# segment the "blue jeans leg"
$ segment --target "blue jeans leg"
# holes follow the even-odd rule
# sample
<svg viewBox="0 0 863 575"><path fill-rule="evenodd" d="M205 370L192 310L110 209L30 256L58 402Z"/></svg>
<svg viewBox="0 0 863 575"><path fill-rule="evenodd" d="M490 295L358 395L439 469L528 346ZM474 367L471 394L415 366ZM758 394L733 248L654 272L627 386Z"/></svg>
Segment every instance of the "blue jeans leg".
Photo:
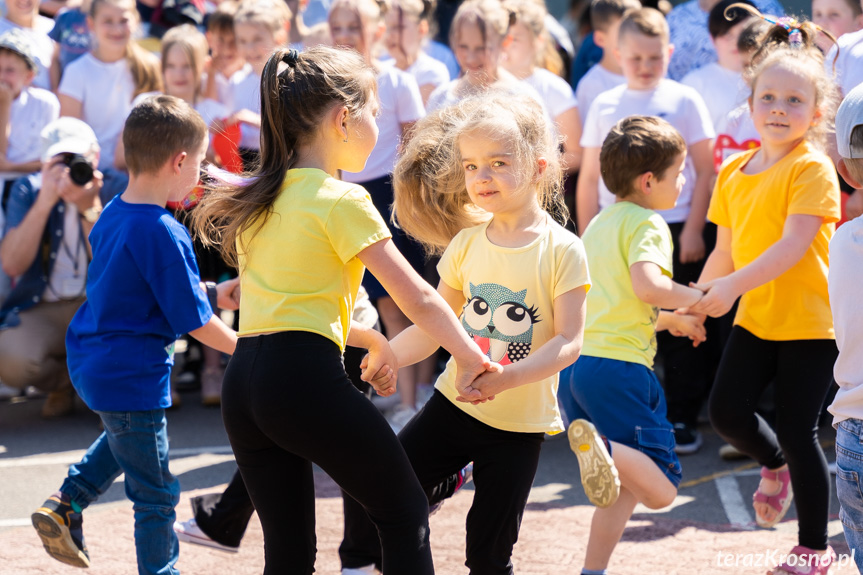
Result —
<svg viewBox="0 0 863 575"><path fill-rule="evenodd" d="M106 432L103 432L93 443L79 463L71 465L66 479L61 487L60 491L66 494L82 508L85 508L107 490L122 471L110 448Z"/></svg>
<svg viewBox="0 0 863 575"><path fill-rule="evenodd" d="M839 423L837 428L836 451L837 472L836 477L837 495L840 502L840 517L849 547L852 551L859 571L863 574L863 490L863 481L863 420L855 419L848 419Z"/></svg>

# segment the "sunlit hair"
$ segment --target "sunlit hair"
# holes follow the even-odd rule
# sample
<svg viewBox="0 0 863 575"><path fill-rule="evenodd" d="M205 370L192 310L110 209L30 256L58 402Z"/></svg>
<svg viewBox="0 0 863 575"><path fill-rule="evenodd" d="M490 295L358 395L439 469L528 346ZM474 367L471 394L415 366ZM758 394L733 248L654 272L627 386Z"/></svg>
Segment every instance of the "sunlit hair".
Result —
<svg viewBox="0 0 863 575"><path fill-rule="evenodd" d="M132 76L135 89L133 98L143 93L155 91L162 91L161 73L157 58L139 45L134 39L134 33L140 22L135 0L93 0L89 12L90 17L95 20L101 6L108 5L117 7L128 12L132 20L132 34L126 47L125 58Z"/></svg>
<svg viewBox="0 0 863 575"><path fill-rule="evenodd" d="M383 0L336 0L330 5L329 14L333 14L338 9L343 9L354 13L363 24L372 23L376 24L380 22L389 9L389 4Z"/></svg>
<svg viewBox="0 0 863 575"><path fill-rule="evenodd" d="M466 99L453 106L436 111L418 122L411 132L403 154L397 163L393 176L395 198L393 221L409 235L422 244L428 254L441 254L455 235L463 229L488 221L492 215L473 205L466 189L459 140L464 134L477 134L499 143L506 142L513 155L513 165L519 172L519 187L535 189L541 206L563 224L569 216L562 199L562 173L559 148L539 104L529 97L492 91L483 95ZM537 161L541 158L547 159L547 168L537 177Z"/></svg>
<svg viewBox="0 0 863 575"><path fill-rule="evenodd" d="M293 16L291 10L283 0L245 0L239 4L238 8L234 16L234 25L239 24L249 24L262 26L267 28L274 34L284 29Z"/></svg>
<svg viewBox="0 0 863 575"><path fill-rule="evenodd" d="M260 163L243 185L214 185L192 213L192 227L205 246L218 246L226 261L238 267L238 257L249 241L272 213L274 202L281 193L290 193L289 189L282 190L287 171L296 165L298 148L311 143L318 134L324 116L336 106L346 107L352 120L360 118L366 106L377 98L374 72L357 52L325 46L315 46L298 53L294 50L278 49L270 56L261 75L261 124Z"/></svg>
<svg viewBox="0 0 863 575"><path fill-rule="evenodd" d="M820 112L820 117L810 127L806 135L806 139L821 149L825 148L828 133L832 131L833 122L840 97L836 82L825 70L824 55L814 42L820 31L835 43L835 39L831 34L810 21L799 21L793 18L776 18L764 15L748 4L737 3L727 7L726 12L735 9L743 9L765 20L771 25L762 38L760 46L753 55L750 64L744 71L744 78L754 95L758 80L765 70L775 67L780 67L805 77L815 89L815 109Z"/></svg>
<svg viewBox="0 0 863 575"><path fill-rule="evenodd" d="M622 19L631 10L637 10L641 8L641 3L637 0L592 0L590 6L590 18L592 29L606 32L612 24Z"/></svg>
<svg viewBox="0 0 863 575"><path fill-rule="evenodd" d="M600 153L600 174L610 192L619 198L625 198L636 191L636 179L649 172L662 181L676 159L687 150L686 143L678 131L665 120L652 116L630 116L619 121L611 130L603 142Z"/></svg>
<svg viewBox="0 0 863 575"><path fill-rule="evenodd" d="M535 65L546 69L558 75L564 75L564 64L546 28L545 19L548 13L543 0L504 0L504 8L514 15L515 21L524 25L531 34L534 39L541 39L542 49L537 51Z"/></svg>
<svg viewBox="0 0 863 575"><path fill-rule="evenodd" d="M200 94L204 63L207 57L209 49L206 37L195 27L189 24L185 24L169 29L162 38L161 51L161 63L163 75L167 65L167 56L172 47L178 47L183 51L191 65L195 81L195 98Z"/></svg>
<svg viewBox="0 0 863 575"><path fill-rule="evenodd" d="M863 159L859 158L852 159L850 158L843 158L843 162L851 175L857 182L863 182ZM850 146L852 150L863 150L863 124L854 127L851 132L850 137Z"/></svg>
<svg viewBox="0 0 863 575"><path fill-rule="evenodd" d="M617 40L621 41L626 34L633 33L639 33L645 36L652 37L658 37L667 43L670 37L669 27L664 15L657 9L645 7L637 10L633 10L628 12L621 22Z"/></svg>
<svg viewBox="0 0 863 575"><path fill-rule="evenodd" d="M132 109L124 125L123 140L125 151L125 158L130 174L134 175L159 173L166 163L179 153L186 152L190 157L197 153L206 140L208 131L206 124L199 114L186 101L165 94L146 98ZM152 145L156 141L160 145Z"/></svg>
<svg viewBox="0 0 863 575"><path fill-rule="evenodd" d="M500 0L467 0L459 6L450 27L450 46L457 46L461 29L464 24L473 24L478 27L483 40L483 44L488 47L501 43L505 38L514 19L511 15L503 6Z"/></svg>

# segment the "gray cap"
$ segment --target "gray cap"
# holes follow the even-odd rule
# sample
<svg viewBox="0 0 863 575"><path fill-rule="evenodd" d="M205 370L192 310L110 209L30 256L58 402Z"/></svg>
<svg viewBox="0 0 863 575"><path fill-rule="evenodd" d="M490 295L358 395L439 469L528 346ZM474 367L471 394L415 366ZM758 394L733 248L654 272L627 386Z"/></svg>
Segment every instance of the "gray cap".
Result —
<svg viewBox="0 0 863 575"><path fill-rule="evenodd" d="M36 47L32 39L28 36L26 32L17 28L11 28L0 36L0 49L4 49L12 52L23 58L31 70L37 70L36 51Z"/></svg>
<svg viewBox="0 0 863 575"><path fill-rule="evenodd" d="M81 120L71 117L61 117L47 125L40 133L42 154L40 159L45 163L57 154L66 153L85 155L99 150L98 139L90 126Z"/></svg>
<svg viewBox="0 0 863 575"><path fill-rule="evenodd" d="M851 135L855 127L863 125L863 83L852 90L843 100L837 112L835 120L837 147L840 157L848 159L858 159L863 158L863 146L851 147Z"/></svg>

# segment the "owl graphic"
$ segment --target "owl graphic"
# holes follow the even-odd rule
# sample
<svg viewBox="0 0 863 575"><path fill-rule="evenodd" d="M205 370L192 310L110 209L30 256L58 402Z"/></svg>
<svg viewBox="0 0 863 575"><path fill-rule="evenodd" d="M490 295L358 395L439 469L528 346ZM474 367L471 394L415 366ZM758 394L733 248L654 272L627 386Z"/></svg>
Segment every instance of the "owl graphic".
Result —
<svg viewBox="0 0 863 575"><path fill-rule="evenodd" d="M475 285L470 283L470 297L463 309L461 321L465 329L473 338L490 360L504 365L514 363L528 356L530 352L533 333L533 325L541 321L535 307L528 307L525 301L527 290L514 292L503 286L491 283Z"/></svg>

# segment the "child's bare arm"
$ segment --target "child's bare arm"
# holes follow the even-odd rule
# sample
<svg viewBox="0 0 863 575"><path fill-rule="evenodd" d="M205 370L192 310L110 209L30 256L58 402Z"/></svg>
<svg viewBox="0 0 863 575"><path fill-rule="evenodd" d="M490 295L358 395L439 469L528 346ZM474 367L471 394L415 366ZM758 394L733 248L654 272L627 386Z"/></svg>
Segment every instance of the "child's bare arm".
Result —
<svg viewBox="0 0 863 575"><path fill-rule="evenodd" d="M83 104L82 102L63 93L58 93L57 96L60 103L60 116L62 117L67 116L82 119L83 111Z"/></svg>
<svg viewBox="0 0 863 575"><path fill-rule="evenodd" d="M577 230L579 235L583 234L590 221L599 211L599 206L600 148L584 148L582 152L581 167L577 184L576 197Z"/></svg>
<svg viewBox="0 0 863 575"><path fill-rule="evenodd" d="M747 292L777 278L799 262L811 245L823 222L822 216L798 214L788 215L784 226L782 238L767 249L751 263L725 276L707 281L699 280L695 287L705 292L704 298L690 310L696 313L705 313L713 317L718 317L728 312L738 297Z"/></svg>
<svg viewBox="0 0 863 575"><path fill-rule="evenodd" d="M531 352L528 357L513 364L504 366L502 370L485 372L472 383L471 387L480 391L484 397L493 396L510 389L533 382L540 381L555 374L575 362L581 351L583 343L583 335L586 312L586 299L587 289L583 286L571 290L555 298L553 305L555 335L539 348Z"/></svg>
<svg viewBox="0 0 863 575"><path fill-rule="evenodd" d="M432 337L414 324L400 333L389 342L399 361L399 365L403 366L412 365L421 361L432 355L440 346ZM457 318L461 314L465 299L462 292L449 286L445 282L440 281L437 290L453 311Z"/></svg>
<svg viewBox="0 0 863 575"><path fill-rule="evenodd" d="M703 238L703 232L710 198L711 184L714 174L712 139L706 139L688 147L688 153L692 160L696 173L696 179L692 195L689 214L680 235L680 261L684 263L695 262L705 258L705 246Z"/></svg>
<svg viewBox="0 0 863 575"><path fill-rule="evenodd" d="M700 290L682 285L673 281L671 277L665 275L659 265L652 262L637 262L630 267L630 274L634 292L637 297L645 303L665 309L673 309L692 306L700 300L703 294Z"/></svg>
<svg viewBox="0 0 863 575"><path fill-rule="evenodd" d="M202 343L210 347L231 355L234 353L237 342L237 334L225 324L221 320L217 315L213 314L208 322L203 326L188 333L193 337Z"/></svg>

